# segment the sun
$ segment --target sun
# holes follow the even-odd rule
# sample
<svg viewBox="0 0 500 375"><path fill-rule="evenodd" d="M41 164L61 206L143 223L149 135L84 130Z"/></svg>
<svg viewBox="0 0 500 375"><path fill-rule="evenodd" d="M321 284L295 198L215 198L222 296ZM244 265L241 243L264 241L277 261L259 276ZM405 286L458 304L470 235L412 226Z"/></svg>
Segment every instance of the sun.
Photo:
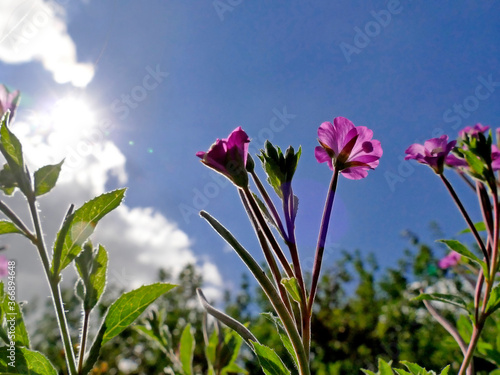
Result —
<svg viewBox="0 0 500 375"><path fill-rule="evenodd" d="M71 132L74 135L81 134L81 132L89 130L95 126L96 120L92 111L84 99L72 97L67 97L59 100L55 103L50 115L50 121L54 131L65 133L69 136Z"/></svg>

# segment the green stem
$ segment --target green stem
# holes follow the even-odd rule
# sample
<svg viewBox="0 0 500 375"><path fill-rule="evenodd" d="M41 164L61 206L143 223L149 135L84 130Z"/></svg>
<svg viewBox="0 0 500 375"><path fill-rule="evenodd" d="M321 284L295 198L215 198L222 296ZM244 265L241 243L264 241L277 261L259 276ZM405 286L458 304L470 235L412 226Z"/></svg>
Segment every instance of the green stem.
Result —
<svg viewBox="0 0 500 375"><path fill-rule="evenodd" d="M277 257L286 274L290 278L294 277L293 271L281 248L277 242L259 208L252 194L248 188L244 188L243 190L248 201L256 217L258 222L271 246Z"/></svg>
<svg viewBox="0 0 500 375"><path fill-rule="evenodd" d="M240 194L240 199L241 199L245 209L253 226L267 262L269 266L271 272L275 280L276 286L280 293L281 297L287 308L293 314L293 310L288 297L286 291L284 287L281 283L282 277L275 259L268 245L268 243L264 235L261 227L258 222L256 217L256 213L251 209L247 196L243 190L238 189Z"/></svg>
<svg viewBox="0 0 500 375"><path fill-rule="evenodd" d="M78 374L82 374L81 373L83 366L83 362L85 354L86 343L88 331L88 325L90 313L90 311L85 311L84 314L81 342L79 351L78 364Z"/></svg>
<svg viewBox="0 0 500 375"><path fill-rule="evenodd" d="M36 246L44 268L46 276L50 286L53 301L60 330L61 338L62 338L66 354L66 360L68 367L68 371L70 375L76 375L77 371L74 354L69 331L64 310L62 298L59 286L59 278L54 278L51 272L49 259L42 233L38 211L36 207L36 200L33 194L29 194L27 197L30 210L36 234Z"/></svg>
<svg viewBox="0 0 500 375"><path fill-rule="evenodd" d="M256 186L267 205L271 213L279 231L282 236L286 241L287 238L287 234L285 231L280 217L275 206L266 190L255 171L252 171L251 174Z"/></svg>
<svg viewBox="0 0 500 375"><path fill-rule="evenodd" d="M6 204L1 201L0 202L0 211L6 215L23 233L33 244L36 244L37 240L35 236L30 232L21 220Z"/></svg>
<svg viewBox="0 0 500 375"><path fill-rule="evenodd" d="M281 320L297 356L298 362L299 375L310 375L310 371L308 359L300 336L294 321L280 297L278 292L271 281L259 265L247 250L243 248L230 232L215 219L206 212L201 210L200 215L207 220L210 224L219 234L223 238L231 245L254 276L258 282L273 306L277 314Z"/></svg>

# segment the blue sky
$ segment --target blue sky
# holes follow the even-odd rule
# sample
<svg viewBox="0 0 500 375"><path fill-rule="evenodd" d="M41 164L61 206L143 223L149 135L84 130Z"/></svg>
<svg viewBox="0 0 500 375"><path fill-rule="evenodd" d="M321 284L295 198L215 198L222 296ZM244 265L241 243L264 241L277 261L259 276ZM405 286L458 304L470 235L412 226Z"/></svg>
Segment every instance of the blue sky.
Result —
<svg viewBox="0 0 500 375"><path fill-rule="evenodd" d="M446 235L453 236L465 226L441 182L429 168L401 160L409 144L446 133L453 139L462 127L480 122L496 129L499 117L500 81L500 5L493 1L336 1L291 0L286 2L231 0L190 2L180 1L94 1L60 0L64 12L54 17L63 22L78 54L72 63L94 73L87 85L56 82L56 70L42 66L40 53L13 62L8 49L0 49L1 81L24 92L22 113L36 112L69 95L85 98L99 122L108 120L111 125L104 138L115 145L125 160L123 167L128 179L127 207L150 207L189 238L189 248L196 259L215 265L226 284L237 283L244 268L236 256L226 251L222 241L194 211L204 208L229 227L258 258L262 258L234 188L216 176L196 159L195 151L207 150L216 138L224 138L239 125L250 135L254 149L261 148L266 137L283 148L302 145L303 154L294 182L300 204L297 222L297 235L304 262L310 265L331 170L314 160L318 125L339 115L372 129L385 151L378 168L362 181L340 180L327 245L332 249L329 264L341 250L373 252L383 266L394 265L407 243L399 234L407 228L429 239L428 222L437 220ZM452 178L477 220L473 195L460 186L460 180ZM107 175L106 189L120 186L119 178ZM136 259L129 258L130 274ZM20 17L13 5L12 18ZM3 17L8 26L14 20Z"/></svg>

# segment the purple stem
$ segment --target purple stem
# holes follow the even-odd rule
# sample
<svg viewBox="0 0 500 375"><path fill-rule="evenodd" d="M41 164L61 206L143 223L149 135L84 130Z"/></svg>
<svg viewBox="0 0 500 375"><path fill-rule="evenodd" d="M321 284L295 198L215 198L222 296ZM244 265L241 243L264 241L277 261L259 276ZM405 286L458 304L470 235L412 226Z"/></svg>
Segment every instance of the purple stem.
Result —
<svg viewBox="0 0 500 375"><path fill-rule="evenodd" d="M489 269L489 258L488 253L482 240L478 232L468 214L455 191L452 186L443 174L439 174L442 180L455 202L465 220L473 234L475 238L477 243L481 250L485 258L487 264Z"/></svg>
<svg viewBox="0 0 500 375"><path fill-rule="evenodd" d="M319 234L312 275L312 281L308 305L309 312L312 311L313 302L315 297L321 268L322 260L331 212L333 205L339 174L339 170L335 167L326 200Z"/></svg>

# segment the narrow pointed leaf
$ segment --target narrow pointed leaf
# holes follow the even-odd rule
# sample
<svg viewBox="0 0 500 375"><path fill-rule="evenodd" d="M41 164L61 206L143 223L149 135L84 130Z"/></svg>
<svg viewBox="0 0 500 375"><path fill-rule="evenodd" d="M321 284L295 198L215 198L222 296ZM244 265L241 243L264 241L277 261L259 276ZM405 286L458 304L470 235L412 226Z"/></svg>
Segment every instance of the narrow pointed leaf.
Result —
<svg viewBox="0 0 500 375"><path fill-rule="evenodd" d="M15 170L23 170L24 163L21 144L17 137L8 129L7 124L9 115L3 116L0 131L0 150L4 156L13 171L16 172Z"/></svg>
<svg viewBox="0 0 500 375"><path fill-rule="evenodd" d="M500 308L500 284L497 284L493 289L487 304L487 308L486 310L488 314L491 314Z"/></svg>
<svg viewBox="0 0 500 375"><path fill-rule="evenodd" d="M17 345L29 348L30 346L30 339L25 325L22 311L19 304L16 301L15 296L9 294L9 282L7 281L4 288L4 283L0 281L0 288L5 291L2 293L3 299L1 308L4 319L7 326L7 331L9 331L12 326L14 329L12 337ZM10 334L8 339L11 339Z"/></svg>
<svg viewBox="0 0 500 375"><path fill-rule="evenodd" d="M445 367L440 374L441 375L448 375L449 369L450 369L450 365L449 365Z"/></svg>
<svg viewBox="0 0 500 375"><path fill-rule="evenodd" d="M63 164L64 160L59 163L54 165L48 165L41 168L37 170L34 174L34 179L35 195L38 196L42 195L48 192L55 186L59 176L62 164Z"/></svg>
<svg viewBox="0 0 500 375"><path fill-rule="evenodd" d="M285 366L275 351L267 347L256 342L253 342L254 350L258 358L260 364L265 375L290 375L291 373Z"/></svg>
<svg viewBox="0 0 500 375"><path fill-rule="evenodd" d="M24 347L15 347L15 358L12 362L6 354L0 356L0 373L8 375L10 374L25 375L58 375L58 373L50 361L40 352L30 350Z"/></svg>
<svg viewBox="0 0 500 375"><path fill-rule="evenodd" d="M140 316L143 311L160 296L174 288L176 285L164 283L154 283L156 284L146 285L122 295L110 306L104 322L106 328L102 340L102 344L104 344L120 333L126 328L133 323L136 318Z"/></svg>
<svg viewBox="0 0 500 375"><path fill-rule="evenodd" d="M467 306L464 300L457 296L446 294L438 294L440 293L430 294L423 293L416 297L412 300L419 301L428 300L432 301L436 301L445 303L450 304L468 311Z"/></svg>
<svg viewBox="0 0 500 375"><path fill-rule="evenodd" d="M425 369L420 366L416 364L405 361L401 361L401 363L405 365L412 374L421 374L425 375L428 373Z"/></svg>
<svg viewBox="0 0 500 375"><path fill-rule="evenodd" d="M84 249L75 261L76 267L85 288L84 307L85 311L91 311L97 304L104 291L106 282L106 276L108 261L108 256L104 247L100 245L96 252L93 251L92 246L88 247L85 244Z"/></svg>
<svg viewBox="0 0 500 375"><path fill-rule="evenodd" d="M474 172L479 175L483 175L485 169L485 165L484 164L472 151L468 150L462 150L464 149L460 150L463 152L466 160L469 165Z"/></svg>
<svg viewBox="0 0 500 375"><path fill-rule="evenodd" d="M61 229L57 236L51 270L54 274L58 274L65 268L80 254L83 244L93 232L98 222L107 214L119 206L124 196L126 189L121 189L103 194L96 198L87 202L81 207L74 212L71 222L65 232ZM64 235L64 239L60 238Z"/></svg>
<svg viewBox="0 0 500 375"><path fill-rule="evenodd" d="M378 374L381 375L393 375L392 367L391 366L391 362L388 363L383 360L380 358L379 357L378 363L379 367L379 371Z"/></svg>
<svg viewBox="0 0 500 375"><path fill-rule="evenodd" d="M192 375L193 371L192 368L193 358L195 346L195 340L193 335L191 331L191 326L189 323L184 329L181 336L180 343L179 355L182 366L183 371L185 375Z"/></svg>
<svg viewBox="0 0 500 375"><path fill-rule="evenodd" d="M296 302L300 304L301 302L301 294L299 285L297 279L294 277L290 278L282 278L281 283L285 288L290 295Z"/></svg>
<svg viewBox="0 0 500 375"><path fill-rule="evenodd" d="M9 221L5 220L0 220L0 234L4 234L13 233L23 234L21 230L17 228L17 226L13 223Z"/></svg>
<svg viewBox="0 0 500 375"><path fill-rule="evenodd" d="M486 227L484 222L476 222L478 223L474 223L474 225L475 229L479 232L484 231L486 231ZM458 233L459 234L471 233L471 232L470 228L466 228Z"/></svg>
<svg viewBox="0 0 500 375"><path fill-rule="evenodd" d="M297 356L294 349L292 344L284 329L281 321L278 317L273 314L269 312L270 313L261 313L264 317L273 322L276 328L278 334L284 346L290 355L293 360L296 367L298 367L298 363Z"/></svg>
<svg viewBox="0 0 500 375"><path fill-rule="evenodd" d="M460 242L456 240L437 240L440 242L445 243L450 249L455 251L461 255L465 257L478 264L483 270L485 276L488 277L489 273L485 262L481 260L464 245Z"/></svg>
<svg viewBox="0 0 500 375"><path fill-rule="evenodd" d="M412 375L412 373L405 371L407 370L399 369L393 369L393 371L394 371L399 375Z"/></svg>
<svg viewBox="0 0 500 375"><path fill-rule="evenodd" d="M251 342L254 341L256 342L257 340L253 334L242 324L233 318L221 311L215 308L209 304L202 291L199 287L197 290L197 294L202 305L205 310L211 315L219 321L239 334L249 345L251 348Z"/></svg>

